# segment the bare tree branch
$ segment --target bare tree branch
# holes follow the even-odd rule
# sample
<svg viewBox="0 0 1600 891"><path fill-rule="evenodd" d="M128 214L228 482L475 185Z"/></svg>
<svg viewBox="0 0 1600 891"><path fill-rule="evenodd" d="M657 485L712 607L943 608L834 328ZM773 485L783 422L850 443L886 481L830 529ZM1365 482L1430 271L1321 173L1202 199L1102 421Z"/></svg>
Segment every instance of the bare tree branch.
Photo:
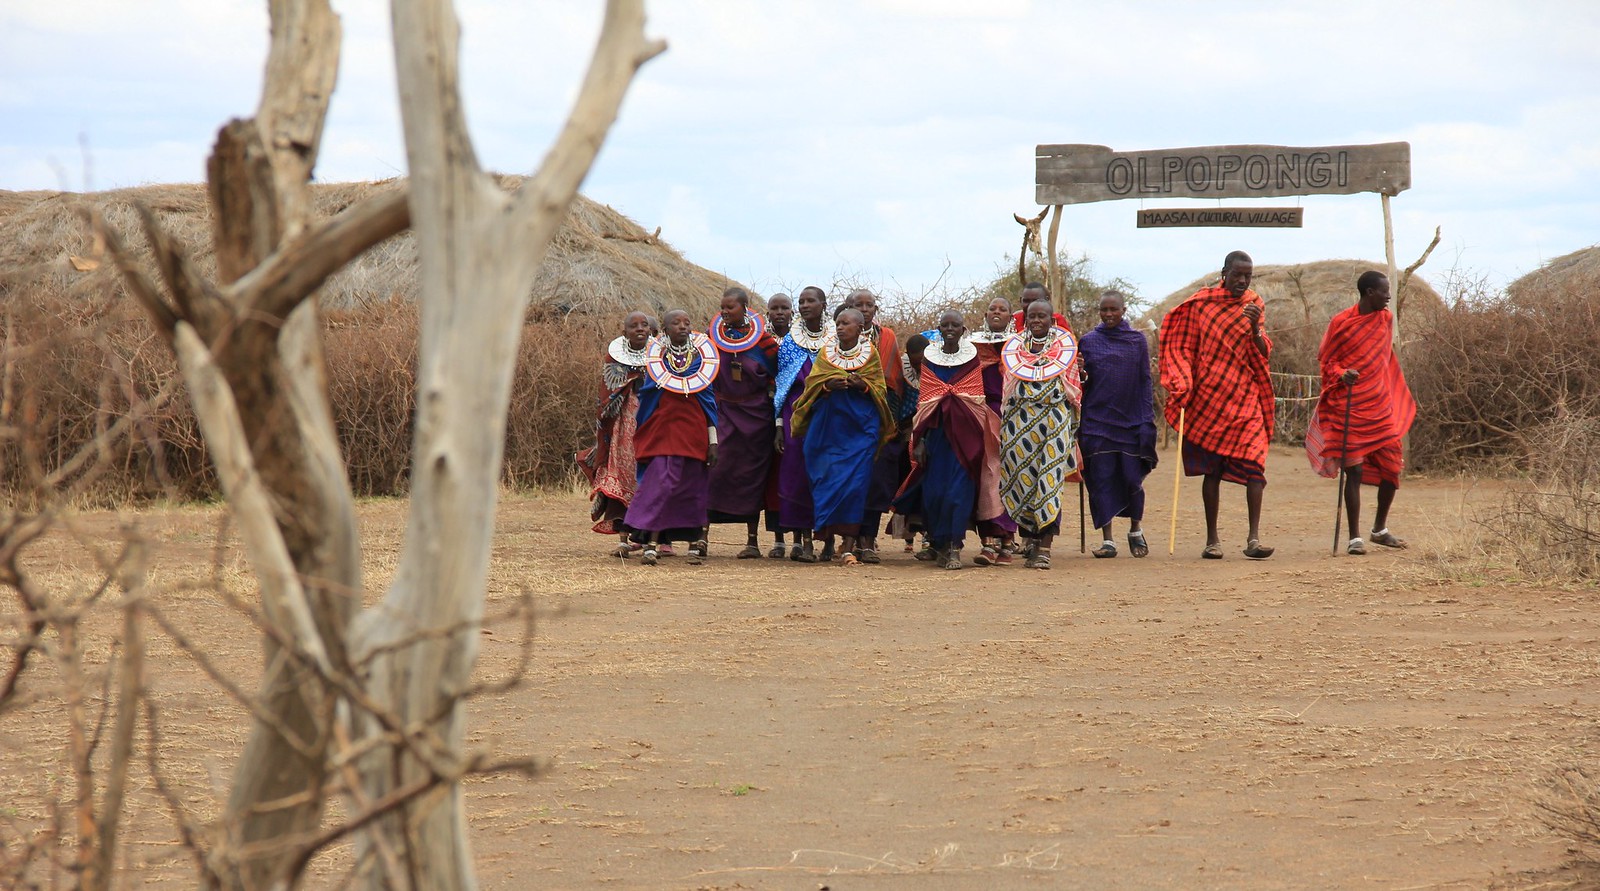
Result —
<svg viewBox="0 0 1600 891"><path fill-rule="evenodd" d="M320 287L331 275L369 248L408 228L410 224L408 190L402 186L366 198L320 226L308 231L273 254L229 288L229 294L245 315L281 318Z"/></svg>
<svg viewBox="0 0 1600 891"><path fill-rule="evenodd" d="M1394 295L1396 306L1396 317L1405 309L1407 295L1406 290L1410 280L1415 272L1423 266L1433 251L1440 243L1442 231L1442 226L1437 226L1433 239L1418 259L1403 270L1399 276L1399 280L1396 284Z"/></svg>
<svg viewBox="0 0 1600 891"><path fill-rule="evenodd" d="M160 333L170 341L178 318L176 311L162 298L156 285L146 274L122 241L119 233L107 224L99 208L86 210L92 229L103 238L114 263L122 275L133 297L145 310Z"/></svg>

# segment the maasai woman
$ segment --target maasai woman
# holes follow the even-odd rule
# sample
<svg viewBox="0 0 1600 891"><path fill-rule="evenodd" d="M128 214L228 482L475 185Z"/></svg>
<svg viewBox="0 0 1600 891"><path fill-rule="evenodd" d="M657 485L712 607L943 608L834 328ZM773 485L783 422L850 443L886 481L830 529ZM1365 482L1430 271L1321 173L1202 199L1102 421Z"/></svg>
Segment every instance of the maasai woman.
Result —
<svg viewBox="0 0 1600 891"><path fill-rule="evenodd" d="M1002 362L1006 376L1006 392L1002 420L1002 498L1022 537L1029 539L1027 568L1050 569L1050 543L1060 527L1062 493L1067 477L1077 469L1074 435L1082 394L1077 349L1071 331L1054 326L1050 302L1037 299L1025 311L1026 332L1012 336L1003 349Z"/></svg>
<svg viewBox="0 0 1600 891"><path fill-rule="evenodd" d="M625 558L640 546L629 542L629 530L623 520L637 487L634 439L639 401L638 389L645 376L646 349L650 336L649 318L644 312L632 312L624 319L622 335L610 342L601 372L601 391L594 446L576 455L577 463L591 485L591 516L594 532L620 536L614 556Z"/></svg>
<svg viewBox="0 0 1600 891"><path fill-rule="evenodd" d="M882 515L893 508L894 497L909 470L906 444L897 436L881 449L871 471L871 484L868 491L866 511L863 518L860 545L862 562L873 564L879 563L877 535L882 525ZM892 415L899 417L905 403L905 382L901 373L900 352L895 331L891 328L877 324L878 306L875 295L868 289L855 289L847 299L847 304L862 314L864 322L864 335L878 354L884 373L887 400Z"/></svg>
<svg viewBox="0 0 1600 891"><path fill-rule="evenodd" d="M1011 309L1009 301L1001 297L995 297L985 311L982 329L968 334L968 338L976 347L984 372L985 389L989 406L999 417L1001 410L1001 398L1005 388L1005 376L1001 370L1000 356L1001 348L1010 338ZM973 560L976 565L1010 565L1018 526L1008 512L1002 511L999 516L978 525L983 547ZM996 488L995 500L1000 501L999 490L1002 481L998 478L993 481Z"/></svg>
<svg viewBox="0 0 1600 891"><path fill-rule="evenodd" d="M886 397L886 389L879 354L862 335L863 315L854 309L841 313L836 322L836 338L822 344L793 413L793 425L797 436L803 437L806 464L814 502L816 535L839 535L843 565L859 564L858 540L870 482L870 472L879 446L893 435L894 427Z"/></svg>
<svg viewBox="0 0 1600 891"><path fill-rule="evenodd" d="M774 446L775 451L770 462L764 499L764 520L767 531L773 534L774 544L767 556L773 559L781 559L786 556L785 535L780 519L779 475L781 464L781 441ZM778 293L767 299L767 318L769 332L778 344L781 353L781 345L791 329L794 315L793 301L787 294ZM775 423L781 423L777 416L780 409L775 405L774 415Z"/></svg>
<svg viewBox="0 0 1600 891"><path fill-rule="evenodd" d="M1119 292L1110 289L1102 294L1099 305L1100 325L1082 338L1081 347L1085 376L1080 442L1085 462L1084 476L1093 523L1102 531L1103 543L1093 551L1095 557L1114 557L1117 553L1112 534L1113 517L1129 517L1128 546L1133 557L1146 557L1149 549L1141 527L1145 498L1142 481L1156 467L1157 461L1149 346L1144 334L1134 330L1125 320L1125 300Z"/></svg>
<svg viewBox="0 0 1600 891"><path fill-rule="evenodd" d="M917 333L907 339L901 358L902 377L905 387L905 396L896 417L898 430L897 438L903 449L901 478L902 482L910 473L910 447L909 442L919 394L922 358L930 340L925 334ZM905 543L904 552L915 553L914 545L917 532L923 529L921 516L909 514L897 509L890 525L890 534L899 536Z"/></svg>
<svg viewBox="0 0 1600 891"><path fill-rule="evenodd" d="M796 301L799 319L779 346L778 372L773 397L776 414L776 444L779 468L778 476L780 525L795 536L789 559L812 564L817 558L814 552L812 534L814 515L810 482L806 469L803 441L793 433L792 415L813 365L814 357L825 342L834 336L834 322L825 316L826 302L824 291L810 285L800 292Z"/></svg>
<svg viewBox="0 0 1600 891"><path fill-rule="evenodd" d="M773 453L771 434L773 412L770 394L776 370L777 345L761 316L748 311L749 295L743 288L731 287L723 294L720 314L711 324L709 334L720 356L720 367L712 384L718 410L719 462L709 475L708 522L739 524L746 526L747 544L736 556L740 559L759 558L758 527L765 503L766 485Z"/></svg>
<svg viewBox="0 0 1600 891"><path fill-rule="evenodd" d="M645 531L642 563L655 566L657 558L656 542L701 535L706 524L708 469L717 463L717 407L710 385L718 370L719 354L707 336L692 331L688 313L682 310L671 310L662 317L666 337L652 341L647 350L646 379L641 385L634 453L639 461L638 488L624 518L628 527ZM706 541L694 540L687 561L698 565L705 557Z"/></svg>
<svg viewBox="0 0 1600 891"><path fill-rule="evenodd" d="M951 571L962 568L960 554L966 532L975 518L994 519L1004 510L997 495L999 416L988 407L983 371L976 347L965 338L965 325L960 313L950 309L940 317L940 343L930 345L923 355L919 401L912 434L913 468L897 500L897 507L908 513L921 513L938 564Z"/></svg>
<svg viewBox="0 0 1600 891"><path fill-rule="evenodd" d="M1012 314L1009 301L1002 297L996 297L990 301L984 313L984 323L982 329L969 334L969 338L975 343L1003 343L1011 333L1011 318Z"/></svg>

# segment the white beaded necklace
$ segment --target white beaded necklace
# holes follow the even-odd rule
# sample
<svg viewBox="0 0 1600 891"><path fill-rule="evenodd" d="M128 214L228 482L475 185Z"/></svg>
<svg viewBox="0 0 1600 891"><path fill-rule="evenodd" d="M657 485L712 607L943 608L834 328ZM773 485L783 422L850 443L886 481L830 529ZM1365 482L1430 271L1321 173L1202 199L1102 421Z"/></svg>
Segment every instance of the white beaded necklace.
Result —
<svg viewBox="0 0 1600 891"><path fill-rule="evenodd" d="M943 347L943 342L942 338L930 342L924 353L924 361L943 367L957 367L970 361L977 356L976 346L964 335L959 341L958 349L953 353L946 352Z"/></svg>
<svg viewBox="0 0 1600 891"><path fill-rule="evenodd" d="M836 339L830 339L822 346L822 351L830 363L846 371L853 371L865 366L872 356L872 346L864 337L859 339L856 346L848 350L842 348Z"/></svg>
<svg viewBox="0 0 1600 891"><path fill-rule="evenodd" d="M832 320L822 319L822 331L814 333L807 329L805 321L801 319L790 330L789 336L796 345L812 353L816 353L824 344L835 336L835 328Z"/></svg>
<svg viewBox="0 0 1600 891"><path fill-rule="evenodd" d="M608 348L608 354L612 359L621 364L633 367L643 367L647 362L648 340L645 347L634 349L629 345L626 337L619 336L611 342Z"/></svg>

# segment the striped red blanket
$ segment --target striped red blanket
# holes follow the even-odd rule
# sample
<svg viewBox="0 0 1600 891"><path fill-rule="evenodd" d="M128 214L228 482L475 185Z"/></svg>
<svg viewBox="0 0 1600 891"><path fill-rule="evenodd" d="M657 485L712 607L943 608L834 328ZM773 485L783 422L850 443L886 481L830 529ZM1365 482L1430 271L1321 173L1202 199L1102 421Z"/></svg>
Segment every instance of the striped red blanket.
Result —
<svg viewBox="0 0 1600 891"><path fill-rule="evenodd" d="M1392 348L1392 313L1386 309L1362 315L1358 304L1336 314L1330 321L1318 351L1322 390L1307 433L1306 449L1313 468L1327 478L1338 476L1340 453L1346 454L1346 465L1362 463L1362 459L1398 443L1412 424L1418 410ZM1342 381L1345 371L1355 369L1359 376L1352 388ZM1377 484L1379 475L1364 475L1364 481ZM1349 426L1344 425L1347 397L1349 401Z"/></svg>
<svg viewBox="0 0 1600 891"><path fill-rule="evenodd" d="M1268 356L1261 353L1253 342L1250 324L1241 311L1247 302L1265 307L1258 294L1248 290L1239 298L1221 286L1199 290L1165 315L1159 333L1159 378L1168 395L1163 412L1170 425L1177 428L1180 408L1184 412L1184 439L1220 456L1242 459L1264 465L1274 425L1274 399L1268 369Z"/></svg>

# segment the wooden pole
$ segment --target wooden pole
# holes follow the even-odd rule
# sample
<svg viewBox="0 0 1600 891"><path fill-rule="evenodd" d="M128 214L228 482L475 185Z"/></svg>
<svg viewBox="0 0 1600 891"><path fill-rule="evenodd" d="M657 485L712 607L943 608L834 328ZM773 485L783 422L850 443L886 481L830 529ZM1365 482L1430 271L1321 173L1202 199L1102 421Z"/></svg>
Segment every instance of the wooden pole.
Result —
<svg viewBox="0 0 1600 891"><path fill-rule="evenodd" d="M1388 269L1387 274L1391 289L1399 287L1396 265L1390 195L1386 193L1380 193L1384 221L1386 258ZM1394 308L1391 335L1391 347L1398 357L1400 346L1399 292L1391 292ZM1409 462L1411 458L1409 429L1401 436L1402 462Z"/></svg>
<svg viewBox="0 0 1600 891"><path fill-rule="evenodd" d="M1393 228L1390 197L1389 193L1380 193L1384 225L1385 246L1387 266L1387 276L1392 288L1397 288L1399 284L1396 265ZM1392 331L1392 344L1398 346L1400 337L1398 313L1394 313ZM1398 293L1392 295L1398 308Z"/></svg>
<svg viewBox="0 0 1600 891"><path fill-rule="evenodd" d="M1057 258L1057 245L1063 205L1054 205L1050 226L1048 232L1046 265L1045 269L1047 286L1049 287L1052 300L1059 306L1065 306L1059 302L1065 299L1062 289L1060 270ZM1070 316L1070 307L1064 315Z"/></svg>

